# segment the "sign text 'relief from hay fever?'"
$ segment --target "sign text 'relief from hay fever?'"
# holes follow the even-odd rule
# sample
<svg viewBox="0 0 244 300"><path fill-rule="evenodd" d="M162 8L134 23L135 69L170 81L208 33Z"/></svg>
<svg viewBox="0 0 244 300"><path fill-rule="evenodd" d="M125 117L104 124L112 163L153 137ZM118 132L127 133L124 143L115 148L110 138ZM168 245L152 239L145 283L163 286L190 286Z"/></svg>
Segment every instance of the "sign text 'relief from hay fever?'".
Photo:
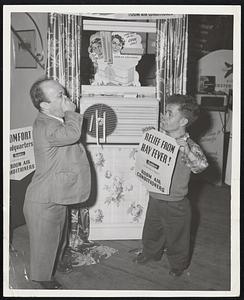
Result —
<svg viewBox="0 0 244 300"><path fill-rule="evenodd" d="M175 139L155 130L151 130L144 133L141 142L139 146L138 151L136 158L136 168L135 166L137 176L148 190L149 191L158 193L169 194L171 182L179 147Z"/></svg>

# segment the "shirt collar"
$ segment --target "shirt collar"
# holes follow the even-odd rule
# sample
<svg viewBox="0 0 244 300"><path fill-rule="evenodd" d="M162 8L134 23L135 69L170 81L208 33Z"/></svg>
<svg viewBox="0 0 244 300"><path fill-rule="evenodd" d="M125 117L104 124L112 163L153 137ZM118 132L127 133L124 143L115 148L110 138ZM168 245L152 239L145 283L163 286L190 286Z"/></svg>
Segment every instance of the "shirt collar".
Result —
<svg viewBox="0 0 244 300"><path fill-rule="evenodd" d="M187 140L190 136L188 132L185 132L184 135L181 136L175 139L183 139ZM167 134L166 131L162 130L161 132L165 134Z"/></svg>
<svg viewBox="0 0 244 300"><path fill-rule="evenodd" d="M183 139L187 140L190 136L188 132L185 132L185 134L175 139Z"/></svg>
<svg viewBox="0 0 244 300"><path fill-rule="evenodd" d="M60 122L64 123L64 120L63 119L56 116L50 114L44 113L45 114L60 121Z"/></svg>

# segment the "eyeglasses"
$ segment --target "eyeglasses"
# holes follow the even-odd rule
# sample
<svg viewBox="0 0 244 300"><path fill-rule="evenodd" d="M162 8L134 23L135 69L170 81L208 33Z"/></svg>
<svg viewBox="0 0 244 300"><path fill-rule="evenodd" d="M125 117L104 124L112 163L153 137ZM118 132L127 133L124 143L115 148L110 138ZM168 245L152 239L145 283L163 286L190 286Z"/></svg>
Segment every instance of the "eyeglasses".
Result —
<svg viewBox="0 0 244 300"><path fill-rule="evenodd" d="M57 95L61 98L69 98L69 97L66 92L62 92L64 91L61 92Z"/></svg>

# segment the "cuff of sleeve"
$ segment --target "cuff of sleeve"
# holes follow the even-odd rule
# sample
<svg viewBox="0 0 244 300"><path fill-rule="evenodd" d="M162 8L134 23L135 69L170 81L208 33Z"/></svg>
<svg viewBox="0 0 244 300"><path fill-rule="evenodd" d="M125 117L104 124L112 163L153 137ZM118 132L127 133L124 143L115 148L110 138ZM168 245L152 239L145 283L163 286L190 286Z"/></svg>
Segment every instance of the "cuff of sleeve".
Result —
<svg viewBox="0 0 244 300"><path fill-rule="evenodd" d="M67 118L72 118L77 120L78 121L82 122L83 118L83 115L79 113L71 111L65 111L64 116L65 120Z"/></svg>

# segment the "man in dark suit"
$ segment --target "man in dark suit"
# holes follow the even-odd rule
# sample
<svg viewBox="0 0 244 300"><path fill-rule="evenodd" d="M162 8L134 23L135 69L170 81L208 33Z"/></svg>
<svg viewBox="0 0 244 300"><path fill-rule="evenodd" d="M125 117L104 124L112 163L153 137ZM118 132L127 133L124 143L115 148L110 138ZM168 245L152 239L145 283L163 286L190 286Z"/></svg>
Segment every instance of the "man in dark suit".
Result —
<svg viewBox="0 0 244 300"><path fill-rule="evenodd" d="M44 79L34 83L30 91L31 98L34 105L39 111L38 115L33 125L33 136L36 167L35 173L30 184L27 189L25 198L24 211L27 226L29 231L30 243L30 276L32 280L40 283L43 288L50 289L61 289L62 285L53 278L56 262L62 258L62 253L64 249L62 241L65 235L65 223L67 223L67 209L68 205L81 203L88 199L90 192L91 182L90 167L84 147L79 141L80 140L83 116L75 111L75 106L66 95L64 87L56 81L48 79Z"/></svg>

